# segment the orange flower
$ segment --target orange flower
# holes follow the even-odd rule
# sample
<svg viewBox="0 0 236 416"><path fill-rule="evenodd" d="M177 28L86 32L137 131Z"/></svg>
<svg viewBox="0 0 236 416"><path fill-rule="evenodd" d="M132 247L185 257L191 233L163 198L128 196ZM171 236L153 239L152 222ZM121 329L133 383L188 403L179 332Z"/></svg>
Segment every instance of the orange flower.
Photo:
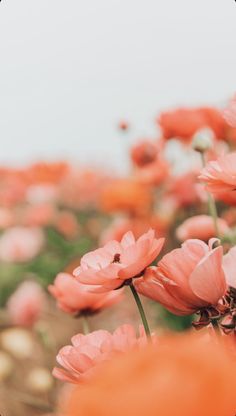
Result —
<svg viewBox="0 0 236 416"><path fill-rule="evenodd" d="M176 110L171 111L162 113L159 118L159 124L162 129L163 135L165 139L179 138L186 142L189 142L197 131L204 128L211 128L214 133L216 138L220 139L224 138L225 130L225 123L223 118L220 112L216 109L208 107L202 108L180 108Z"/></svg>
<svg viewBox="0 0 236 416"><path fill-rule="evenodd" d="M199 179L205 184L207 189L214 194L219 194L235 192L236 188L236 152L230 153L220 157L216 160L207 163L206 167L202 169Z"/></svg>
<svg viewBox="0 0 236 416"><path fill-rule="evenodd" d="M159 150L159 146L158 143L150 140L145 140L141 141L132 147L131 152L131 158L134 164L139 167L142 167L151 163L155 161L158 155Z"/></svg>
<svg viewBox="0 0 236 416"><path fill-rule="evenodd" d="M144 215L150 212L153 200L153 196L150 189L143 185L132 179L116 179L106 186L105 186L103 191L101 195L101 199L100 204L102 210L107 213L118 212L126 212L132 215Z"/></svg>
<svg viewBox="0 0 236 416"><path fill-rule="evenodd" d="M56 162L52 163L38 162L29 167L27 171L26 172L27 179L30 184L40 184L44 183L49 184L57 184L60 182L67 172L69 168L68 164L65 162Z"/></svg>
<svg viewBox="0 0 236 416"><path fill-rule="evenodd" d="M79 230L79 224L76 217L73 213L69 211L64 210L59 212L58 213L55 217L55 222L54 224L59 233L61 233L65 238L72 239L78 236Z"/></svg>
<svg viewBox="0 0 236 416"><path fill-rule="evenodd" d="M154 345L149 345L141 350L130 353L118 358L107 364L89 384L77 387L72 393L65 407L64 416L118 416L122 415L129 416L211 416L234 416L236 407L236 364L227 348L211 339L200 337L194 334L175 337L168 337Z"/></svg>

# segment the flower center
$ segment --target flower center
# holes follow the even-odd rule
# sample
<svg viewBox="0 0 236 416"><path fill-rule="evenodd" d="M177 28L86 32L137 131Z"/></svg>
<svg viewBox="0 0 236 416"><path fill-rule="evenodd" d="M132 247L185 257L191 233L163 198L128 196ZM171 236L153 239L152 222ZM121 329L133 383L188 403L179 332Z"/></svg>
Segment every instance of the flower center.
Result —
<svg viewBox="0 0 236 416"><path fill-rule="evenodd" d="M111 263L120 263L120 255L121 254L117 253L114 255L113 262Z"/></svg>

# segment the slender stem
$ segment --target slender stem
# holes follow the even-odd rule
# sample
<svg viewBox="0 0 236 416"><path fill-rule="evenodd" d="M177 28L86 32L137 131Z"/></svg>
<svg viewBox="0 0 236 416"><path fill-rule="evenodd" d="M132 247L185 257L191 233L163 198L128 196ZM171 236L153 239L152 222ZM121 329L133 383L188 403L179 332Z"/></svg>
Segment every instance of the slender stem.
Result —
<svg viewBox="0 0 236 416"><path fill-rule="evenodd" d="M134 298L139 311L140 315L147 337L150 337L151 335L148 323L143 307L139 296L133 284L131 282L130 287L130 288Z"/></svg>
<svg viewBox="0 0 236 416"><path fill-rule="evenodd" d="M213 220L216 236L217 237L220 239L220 233L218 223L218 216L216 204L215 200L211 194L207 191L208 199L208 207L209 213L211 216ZM204 154L203 152L200 152L203 168L206 164Z"/></svg>
<svg viewBox="0 0 236 416"><path fill-rule="evenodd" d="M82 323L82 326L84 335L86 335L90 333L90 329L87 316L86 315L82 315L81 319Z"/></svg>

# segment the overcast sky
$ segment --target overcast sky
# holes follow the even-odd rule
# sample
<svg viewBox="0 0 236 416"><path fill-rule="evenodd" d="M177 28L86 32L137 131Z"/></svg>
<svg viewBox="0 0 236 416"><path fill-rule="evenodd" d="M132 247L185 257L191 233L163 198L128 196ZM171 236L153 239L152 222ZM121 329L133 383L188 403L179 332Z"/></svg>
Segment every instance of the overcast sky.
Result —
<svg viewBox="0 0 236 416"><path fill-rule="evenodd" d="M0 163L21 162L43 158L77 157L84 162L104 159L117 166L121 164L123 147L125 139L117 133L116 124L119 119L127 118L133 127L132 136L141 136L152 132L155 117L160 109L181 105L223 103L236 89L236 2L231 0L1 0L0 5L0 140L1 144Z"/></svg>

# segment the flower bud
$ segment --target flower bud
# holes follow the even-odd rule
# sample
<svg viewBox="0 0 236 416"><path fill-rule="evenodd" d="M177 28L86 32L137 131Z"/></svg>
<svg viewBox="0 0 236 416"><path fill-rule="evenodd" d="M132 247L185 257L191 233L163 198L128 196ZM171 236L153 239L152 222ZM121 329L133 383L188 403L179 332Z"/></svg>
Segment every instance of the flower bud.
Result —
<svg viewBox="0 0 236 416"><path fill-rule="evenodd" d="M202 129L198 131L193 137L192 145L193 149L201 153L203 153L211 148L213 143L213 133L211 129Z"/></svg>

